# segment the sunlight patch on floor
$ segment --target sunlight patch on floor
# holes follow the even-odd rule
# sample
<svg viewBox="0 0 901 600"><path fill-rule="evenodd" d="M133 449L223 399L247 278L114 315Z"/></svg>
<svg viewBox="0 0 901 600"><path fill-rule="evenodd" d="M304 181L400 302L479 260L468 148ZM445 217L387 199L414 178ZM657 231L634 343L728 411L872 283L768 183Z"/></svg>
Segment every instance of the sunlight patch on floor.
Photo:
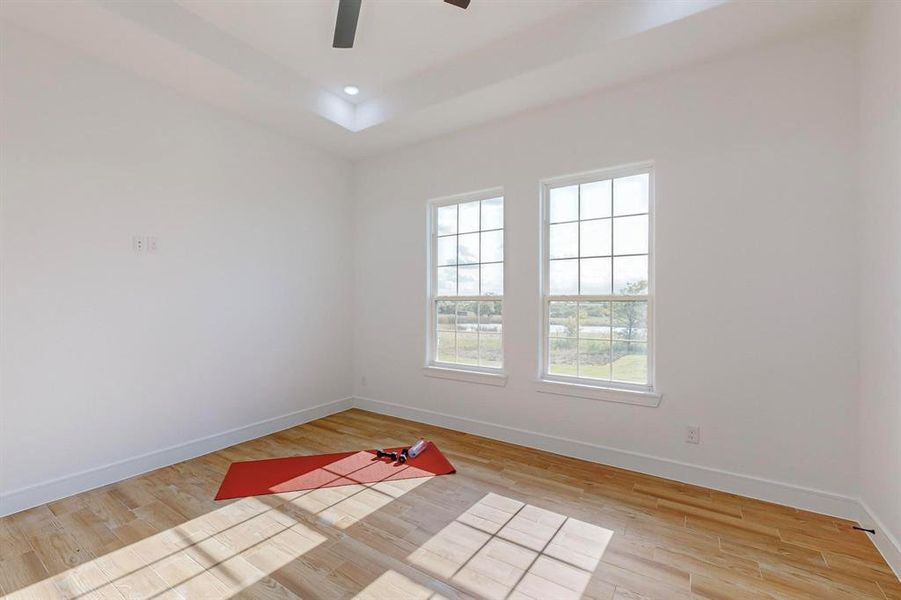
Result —
<svg viewBox="0 0 901 600"><path fill-rule="evenodd" d="M127 597L182 598L229 598L324 542L326 537L256 498L245 498L165 531L144 538L139 541L79 565L48 579L18 590L4 597L9 599L42 598L117 598Z"/></svg>
<svg viewBox="0 0 901 600"><path fill-rule="evenodd" d="M409 578L393 570L388 570L354 596L354 600L446 600L446 598L430 589L415 582Z"/></svg>
<svg viewBox="0 0 901 600"><path fill-rule="evenodd" d="M359 484L313 490L303 494L289 501L291 505L318 516L323 522L340 529L344 529L356 523L365 517L426 482L430 477L387 481L368 484Z"/></svg>
<svg viewBox="0 0 901 600"><path fill-rule="evenodd" d="M288 504L317 516L324 523L343 530L427 481L430 476L317 489L300 492L285 492L260 497L243 498L191 520L79 565L48 579L16 591L3 597L18 600L28 598L117 598L127 597L182 598L229 598L290 563L327 540L325 536L290 516L283 508Z"/></svg>
<svg viewBox="0 0 901 600"><path fill-rule="evenodd" d="M401 464L383 459L379 459L370 451L360 451L332 462L308 472L270 486L269 491L279 493L289 493L293 490L310 490L356 484L369 485L379 482L434 476L432 472L416 467L408 463Z"/></svg>
<svg viewBox="0 0 901 600"><path fill-rule="evenodd" d="M556 599L579 598L588 585L591 577L613 535L613 531L499 495L490 493L408 556L410 563L467 591L491 599Z"/></svg>

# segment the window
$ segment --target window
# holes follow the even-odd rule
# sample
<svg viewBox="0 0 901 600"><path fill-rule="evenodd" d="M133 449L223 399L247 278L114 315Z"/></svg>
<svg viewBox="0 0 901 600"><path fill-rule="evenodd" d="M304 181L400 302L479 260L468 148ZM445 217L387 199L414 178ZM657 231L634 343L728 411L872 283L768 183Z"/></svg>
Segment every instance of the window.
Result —
<svg viewBox="0 0 901 600"><path fill-rule="evenodd" d="M498 190L487 193L434 202L431 207L430 317L429 365L498 372L503 368L502 315L504 272L504 199Z"/></svg>
<svg viewBox="0 0 901 600"><path fill-rule="evenodd" d="M653 182L650 165L635 168L626 168L546 182L543 188L543 305L544 309L542 379L647 392L653 389L652 311L653 298L651 219Z"/></svg>

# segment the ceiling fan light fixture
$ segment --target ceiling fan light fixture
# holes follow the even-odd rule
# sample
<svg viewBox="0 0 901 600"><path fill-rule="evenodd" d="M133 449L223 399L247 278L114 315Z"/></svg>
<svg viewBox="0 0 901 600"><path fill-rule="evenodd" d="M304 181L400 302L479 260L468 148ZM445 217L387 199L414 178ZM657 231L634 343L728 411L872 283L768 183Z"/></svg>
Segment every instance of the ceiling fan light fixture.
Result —
<svg viewBox="0 0 901 600"><path fill-rule="evenodd" d="M358 87L354 85L348 85L343 88L344 93L350 96L355 96L360 93L358 92L360 91Z"/></svg>
<svg viewBox="0 0 901 600"><path fill-rule="evenodd" d="M357 24L361 8L362 0L338 0L338 7L333 42L333 48L353 48ZM443 0L447 3L465 10L470 4L471 0Z"/></svg>

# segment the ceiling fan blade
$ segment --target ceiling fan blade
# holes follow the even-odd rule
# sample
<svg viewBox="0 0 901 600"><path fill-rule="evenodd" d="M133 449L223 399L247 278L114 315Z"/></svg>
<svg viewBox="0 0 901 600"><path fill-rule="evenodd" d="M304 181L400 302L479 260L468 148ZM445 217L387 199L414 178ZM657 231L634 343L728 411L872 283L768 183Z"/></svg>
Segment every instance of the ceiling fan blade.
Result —
<svg viewBox="0 0 901 600"><path fill-rule="evenodd" d="M333 42L333 48L352 48L354 43L355 34L362 0L339 0L337 16Z"/></svg>
<svg viewBox="0 0 901 600"><path fill-rule="evenodd" d="M451 4L460 8L465 9L470 5L470 0L445 0L445 2Z"/></svg>

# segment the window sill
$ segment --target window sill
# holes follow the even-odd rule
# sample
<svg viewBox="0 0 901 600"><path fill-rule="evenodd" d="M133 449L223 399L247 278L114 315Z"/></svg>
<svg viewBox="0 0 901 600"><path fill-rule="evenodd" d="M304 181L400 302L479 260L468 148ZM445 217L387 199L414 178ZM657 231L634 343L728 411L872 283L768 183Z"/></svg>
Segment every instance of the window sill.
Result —
<svg viewBox="0 0 901 600"><path fill-rule="evenodd" d="M425 376L431 377L461 381L473 383L497 386L505 386L507 382L507 375L501 372L496 373L462 369L441 367L430 365L423 368Z"/></svg>
<svg viewBox="0 0 901 600"><path fill-rule="evenodd" d="M539 379L536 383L537 392L590 399L652 407L658 407L663 395L656 392L624 389L550 380L546 379Z"/></svg>

